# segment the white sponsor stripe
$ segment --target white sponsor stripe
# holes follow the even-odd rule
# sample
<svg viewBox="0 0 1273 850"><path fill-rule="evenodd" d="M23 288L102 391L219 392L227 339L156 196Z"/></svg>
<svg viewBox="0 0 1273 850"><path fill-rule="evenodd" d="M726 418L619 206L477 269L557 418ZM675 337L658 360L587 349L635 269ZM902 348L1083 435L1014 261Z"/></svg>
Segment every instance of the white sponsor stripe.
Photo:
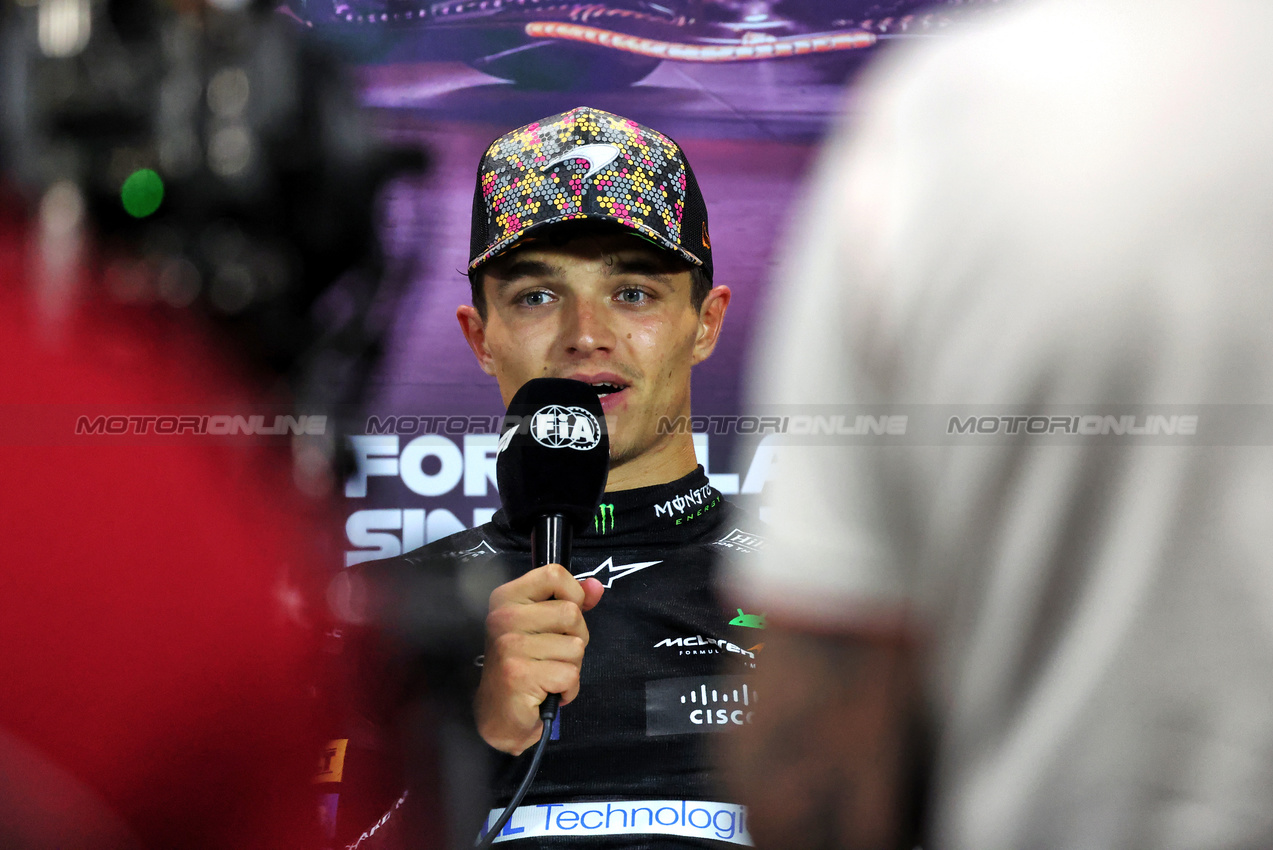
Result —
<svg viewBox="0 0 1273 850"><path fill-rule="evenodd" d="M493 843L549 836L643 835L658 834L712 840L751 847L753 843L746 826L746 808L737 804L706 801L666 800L628 800L578 803L549 803L520 806ZM491 809L478 841L497 822L503 809Z"/></svg>

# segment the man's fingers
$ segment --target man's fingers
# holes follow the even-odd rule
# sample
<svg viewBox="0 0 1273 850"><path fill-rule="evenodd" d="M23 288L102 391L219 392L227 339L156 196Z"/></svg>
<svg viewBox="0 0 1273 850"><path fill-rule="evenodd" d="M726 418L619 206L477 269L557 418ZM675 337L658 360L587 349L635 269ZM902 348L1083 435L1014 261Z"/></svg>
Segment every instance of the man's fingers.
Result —
<svg viewBox="0 0 1273 850"><path fill-rule="evenodd" d="M574 664L558 661L541 661L542 677L539 682L545 689L544 699L551 693L557 693L562 695L561 705L567 704L577 696L580 688L578 667ZM543 698L535 706L542 704Z"/></svg>
<svg viewBox="0 0 1273 850"><path fill-rule="evenodd" d="M579 692L579 670L576 664L566 661L545 660L513 665L509 675L513 702L520 706L519 713L524 723L532 724L538 715L538 708L550 693L562 694L562 705L573 700Z"/></svg>
<svg viewBox="0 0 1273 850"><path fill-rule="evenodd" d="M577 669L581 663L584 655L585 642L579 637L554 634L530 634L512 632L501 635L494 640L489 655L494 655L493 661L498 664L508 659L509 663L517 664L530 669L538 661L557 661L572 663Z"/></svg>
<svg viewBox="0 0 1273 850"><path fill-rule="evenodd" d="M585 579L580 583L584 594L584 601L579 605L583 611L589 611L600 601L605 589L601 582L597 578L590 577Z"/></svg>
<svg viewBox="0 0 1273 850"><path fill-rule="evenodd" d="M512 604L525 604L554 599L565 600L580 605L584 602L585 594L579 582L562 565L550 564L533 570L495 589L490 596L490 609Z"/></svg>
<svg viewBox="0 0 1273 850"><path fill-rule="evenodd" d="M511 632L534 634L542 633L574 636L588 641L588 631L581 608L572 602L551 600L543 602L523 605L506 605L493 610L487 617L486 628L488 636L496 636Z"/></svg>
<svg viewBox="0 0 1273 850"><path fill-rule="evenodd" d="M483 677L473 704L479 732L487 743L503 752L518 755L538 740L542 726L539 717L539 708L550 693L562 694L562 704L571 702L579 693L578 662L547 660L532 661L525 658L509 658L499 664L491 664L488 656L488 663L483 669Z"/></svg>
<svg viewBox="0 0 1273 850"><path fill-rule="evenodd" d="M486 622L487 652L474 708L480 734L491 746L516 755L539 738L539 708L550 693L561 694L563 704L573 701L580 691L579 677L589 633L582 613L596 605L605 588L592 577L582 584L560 565L550 564L533 570L493 590Z"/></svg>

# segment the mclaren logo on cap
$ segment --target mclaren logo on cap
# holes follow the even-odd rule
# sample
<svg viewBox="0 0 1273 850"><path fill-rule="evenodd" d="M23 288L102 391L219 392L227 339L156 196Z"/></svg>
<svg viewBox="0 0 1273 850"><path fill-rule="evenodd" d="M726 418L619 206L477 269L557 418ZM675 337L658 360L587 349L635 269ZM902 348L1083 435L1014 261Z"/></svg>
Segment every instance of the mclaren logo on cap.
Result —
<svg viewBox="0 0 1273 850"><path fill-rule="evenodd" d="M620 154L620 149L615 145L599 143L580 145L560 154L549 161L540 171L546 171L561 163L581 159L585 160L589 166L583 177L587 178L596 174L616 160Z"/></svg>
<svg viewBox="0 0 1273 850"><path fill-rule="evenodd" d="M600 440L601 429L598 420L588 411L582 407L550 405L538 410L532 417L530 430L533 437L540 444L550 448L569 448L579 450L588 450L596 447Z"/></svg>

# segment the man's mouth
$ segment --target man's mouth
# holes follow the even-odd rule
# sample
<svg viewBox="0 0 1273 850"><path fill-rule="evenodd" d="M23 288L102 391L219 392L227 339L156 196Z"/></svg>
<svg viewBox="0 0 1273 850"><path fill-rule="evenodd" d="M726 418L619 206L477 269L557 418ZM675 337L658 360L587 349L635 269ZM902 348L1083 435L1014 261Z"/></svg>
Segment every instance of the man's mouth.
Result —
<svg viewBox="0 0 1273 850"><path fill-rule="evenodd" d="M596 390L599 397L603 399L611 394L620 392L627 388L625 386L607 382L597 382L589 384Z"/></svg>
<svg viewBox="0 0 1273 850"><path fill-rule="evenodd" d="M629 396L628 391L632 385L624 381L622 376L616 373L577 373L568 377L588 384L596 391L603 410L608 413L614 412L625 403Z"/></svg>

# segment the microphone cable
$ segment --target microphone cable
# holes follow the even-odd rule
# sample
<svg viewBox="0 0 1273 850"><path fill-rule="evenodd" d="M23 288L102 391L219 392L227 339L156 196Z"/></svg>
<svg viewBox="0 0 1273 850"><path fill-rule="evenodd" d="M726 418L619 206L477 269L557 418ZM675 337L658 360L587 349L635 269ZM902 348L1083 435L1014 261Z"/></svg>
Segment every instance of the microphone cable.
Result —
<svg viewBox="0 0 1273 850"><path fill-rule="evenodd" d="M540 707L540 716L544 726L526 775L517 789L510 802L494 825L475 846L475 850L489 850L494 840L503 829L527 793L536 775L551 734L551 727L556 717L560 700L560 694L549 694ZM410 791L405 791L393 805L368 831L363 833L353 844L345 846L345 850L358 850L363 841L370 838L389 821L392 816L402 805Z"/></svg>
<svg viewBox="0 0 1273 850"><path fill-rule="evenodd" d="M509 803L495 823L477 846L476 850L489 850L495 839L506 825L528 791L536 775L551 734L551 727L556 717L560 700L560 694L549 694L540 707L540 716L543 723L543 729L526 774Z"/></svg>

